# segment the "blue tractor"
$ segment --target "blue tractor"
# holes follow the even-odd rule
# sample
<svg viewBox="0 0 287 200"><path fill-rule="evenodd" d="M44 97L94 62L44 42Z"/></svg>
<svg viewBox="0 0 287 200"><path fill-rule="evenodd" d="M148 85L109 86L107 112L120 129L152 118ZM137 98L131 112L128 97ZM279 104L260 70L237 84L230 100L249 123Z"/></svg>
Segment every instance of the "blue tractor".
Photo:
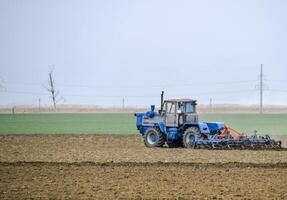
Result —
<svg viewBox="0 0 287 200"><path fill-rule="evenodd" d="M145 147L161 147L166 144L170 147L201 148L218 149L229 148L281 148L281 142L272 140L269 136L264 137L255 135L249 137L243 134L231 132L222 122L198 122L198 115L196 112L196 100L188 99L177 99L163 100L164 91L161 95L161 107L159 111L155 113L155 106L151 105L150 111L141 113L136 113L136 126L142 136L143 136Z"/></svg>

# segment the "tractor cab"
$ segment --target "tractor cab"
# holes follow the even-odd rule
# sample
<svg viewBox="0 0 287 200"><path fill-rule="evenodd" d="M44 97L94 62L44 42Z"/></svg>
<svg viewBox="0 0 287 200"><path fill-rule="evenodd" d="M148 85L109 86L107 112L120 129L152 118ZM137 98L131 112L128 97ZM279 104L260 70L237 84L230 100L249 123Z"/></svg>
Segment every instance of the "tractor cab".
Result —
<svg viewBox="0 0 287 200"><path fill-rule="evenodd" d="M198 116L196 112L196 100L188 99L171 99L169 100L165 100L162 105L162 109L160 111L161 117L165 123L167 127L179 127L185 123L185 122L196 123L198 122Z"/></svg>

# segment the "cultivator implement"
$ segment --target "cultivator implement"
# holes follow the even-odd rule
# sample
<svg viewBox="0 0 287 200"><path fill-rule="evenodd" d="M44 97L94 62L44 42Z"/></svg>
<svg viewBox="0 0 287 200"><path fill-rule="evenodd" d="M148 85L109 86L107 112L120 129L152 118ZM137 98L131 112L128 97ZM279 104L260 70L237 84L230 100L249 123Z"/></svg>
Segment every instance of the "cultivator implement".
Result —
<svg viewBox="0 0 287 200"><path fill-rule="evenodd" d="M270 149L281 149L281 141L276 141L273 139L271 139L269 135L261 136L256 135L256 133L253 135L249 135L242 133L240 133L234 129L230 127L224 126L224 129L216 134L212 135L209 135L205 138L195 138L192 140L190 140L191 144L190 147L200 149L251 149L255 150Z"/></svg>

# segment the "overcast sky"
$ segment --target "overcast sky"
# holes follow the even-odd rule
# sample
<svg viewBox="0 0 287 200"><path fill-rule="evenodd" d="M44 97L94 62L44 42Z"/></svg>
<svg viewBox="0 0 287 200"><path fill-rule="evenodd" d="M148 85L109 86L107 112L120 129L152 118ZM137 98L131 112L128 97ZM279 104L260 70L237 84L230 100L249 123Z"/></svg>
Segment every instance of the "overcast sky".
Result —
<svg viewBox="0 0 287 200"><path fill-rule="evenodd" d="M124 97L126 105L147 106L152 103L158 104L161 90L166 90L166 97L187 97L199 100L200 104L207 104L212 97L214 103L258 104L259 100L259 93L256 86L259 82L260 64L264 65L265 83L264 104L274 104L287 105L287 1L281 0L233 0L211 0L185 1L149 0L136 1L112 0L92 1L82 0L77 1L67 0L0 0L0 84L4 86L0 93L0 105L29 104L37 104L39 97L44 104L49 104L51 100L43 85L47 85L48 73L53 68L56 86L65 100L61 103L70 104L85 104L109 106L120 106Z"/></svg>

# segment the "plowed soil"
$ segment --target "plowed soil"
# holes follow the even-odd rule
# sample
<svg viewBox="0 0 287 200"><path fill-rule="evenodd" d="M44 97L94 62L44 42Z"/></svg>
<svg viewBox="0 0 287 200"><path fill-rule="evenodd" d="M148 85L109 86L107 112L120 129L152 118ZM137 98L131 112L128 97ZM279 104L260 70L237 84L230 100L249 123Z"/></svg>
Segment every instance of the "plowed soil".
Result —
<svg viewBox="0 0 287 200"><path fill-rule="evenodd" d="M152 149L144 147L140 136L101 136L97 135L61 136L42 136L0 136L0 199L123 199L287 199L287 151L283 151L217 150L199 150L158 148ZM285 146L287 138L281 138Z"/></svg>

